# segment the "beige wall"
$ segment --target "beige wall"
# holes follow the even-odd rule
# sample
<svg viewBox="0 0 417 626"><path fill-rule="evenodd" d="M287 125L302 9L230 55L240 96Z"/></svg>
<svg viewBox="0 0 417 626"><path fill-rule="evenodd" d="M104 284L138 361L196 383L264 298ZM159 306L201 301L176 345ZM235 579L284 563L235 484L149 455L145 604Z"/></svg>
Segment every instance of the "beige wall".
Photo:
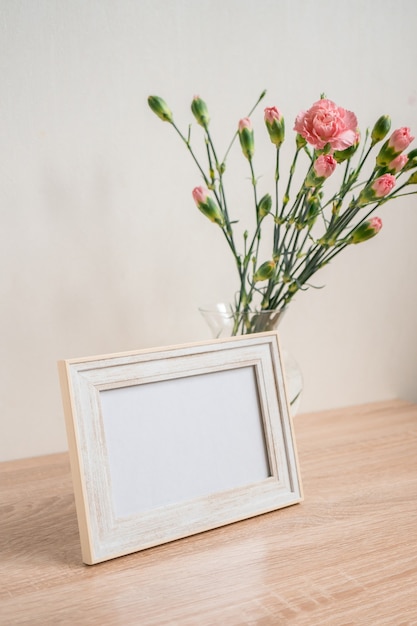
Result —
<svg viewBox="0 0 417 626"><path fill-rule="evenodd" d="M188 124L190 99L198 92L210 106L213 130L222 145L264 87L268 89L267 105L276 104L286 115L288 134L298 110L307 108L323 93L357 114L363 132L382 112L391 114L394 127L410 125L417 136L416 36L417 6L414 1L267 0L0 0L0 123L1 291L0 460L62 451L67 448L56 367L58 359L204 339L210 336L196 309L201 303L229 298L237 286L232 261L219 232L195 210L190 192L200 181L190 159L170 128L154 117L146 105L147 94L160 94L169 102L183 128ZM349 250L313 280L326 288L300 294L282 323L282 341L298 359L305 378L303 412L399 396L417 401L415 378L417 359L416 349L417 201L413 195L382 208L384 227L377 239ZM240 200L250 193L245 175L230 175L228 187ZM270 149L266 145L258 151L260 164L269 163Z"/></svg>

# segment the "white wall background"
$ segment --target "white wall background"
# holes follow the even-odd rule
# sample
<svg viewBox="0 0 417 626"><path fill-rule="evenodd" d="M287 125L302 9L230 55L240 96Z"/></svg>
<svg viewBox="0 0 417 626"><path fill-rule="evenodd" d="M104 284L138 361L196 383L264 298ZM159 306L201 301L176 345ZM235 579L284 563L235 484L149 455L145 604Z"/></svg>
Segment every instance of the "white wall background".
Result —
<svg viewBox="0 0 417 626"><path fill-rule="evenodd" d="M168 101L183 129L191 119L189 107L193 94L200 94L210 106L213 133L224 148L239 119L245 115L264 87L269 90L264 106L275 104L284 112L289 136L295 115L318 99L321 92L357 114L362 131L384 113L392 115L393 127L410 126L417 134L417 5L414 0L315 0L0 0L0 166L1 254L0 460L57 452L67 448L56 365L56 360L209 338L209 333L196 308L201 304L230 298L237 286L232 260L219 231L194 208L190 190L201 182L191 160L170 127L156 118L147 106L147 95L159 94ZM298 295L281 326L282 341L298 359L305 378L302 412L396 397L417 401L416 370L417 196L409 196L382 208L384 227L378 237L341 255L314 281L327 287ZM238 148L236 174L229 173L229 192L243 199L250 190ZM255 117L258 157L262 164L273 160L270 143L260 139L264 133L261 107Z"/></svg>

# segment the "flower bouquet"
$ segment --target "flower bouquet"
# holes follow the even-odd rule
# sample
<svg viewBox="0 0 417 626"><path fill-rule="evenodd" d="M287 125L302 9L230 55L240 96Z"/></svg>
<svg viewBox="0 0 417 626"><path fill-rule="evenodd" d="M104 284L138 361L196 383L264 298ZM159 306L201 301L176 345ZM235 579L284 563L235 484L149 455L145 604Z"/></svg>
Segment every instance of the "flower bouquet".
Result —
<svg viewBox="0 0 417 626"><path fill-rule="evenodd" d="M287 178L281 193L280 153L285 137L284 117L276 106L264 108L264 123L274 150L275 174L271 182L272 192L259 196L255 164L254 132L250 116L266 94L265 90L248 115L239 121L224 157L219 159L209 126L210 118L206 104L198 95L192 100L191 110L196 121L202 128L207 162L202 164L191 144L191 124L186 135L180 131L166 102L158 96L150 96L147 102L154 113L175 129L196 164L204 184L193 188L192 197L201 213L220 229L232 253L239 278L239 286L229 312L233 321L232 334L245 334L270 329L270 323L290 302L298 292L311 286L310 278L347 247L364 242L377 235L382 226L381 218L370 215L383 203L417 191L409 191L408 187L417 183L417 149L404 153L414 138L407 127L398 128L389 136L391 121L388 115L381 116L371 130L367 130L362 145L356 115L322 96L310 109L299 114L294 123L295 138L294 154ZM253 199L253 227L251 235L246 229L239 249L233 227L236 221L231 215L226 196L225 181L227 157L237 137L249 168ZM268 256L260 258L262 231L267 228L271 229L272 248ZM340 183L325 197L326 180L339 174ZM301 184L294 185L296 167L302 170Z"/></svg>

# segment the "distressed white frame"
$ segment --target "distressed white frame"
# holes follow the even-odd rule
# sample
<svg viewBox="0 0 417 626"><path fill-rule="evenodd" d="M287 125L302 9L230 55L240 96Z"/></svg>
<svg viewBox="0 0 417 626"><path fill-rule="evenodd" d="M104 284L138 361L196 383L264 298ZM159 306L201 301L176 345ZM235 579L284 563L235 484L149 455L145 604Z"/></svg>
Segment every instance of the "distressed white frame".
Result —
<svg viewBox="0 0 417 626"><path fill-rule="evenodd" d="M277 332L256 334L169 347L62 361L58 363L66 422L83 561L92 564L201 532L300 502L302 492L291 420L287 402ZM172 469L172 459L177 460L188 491L169 499L160 477ZM135 451L144 438L153 443L155 451L164 437L164 425L169 423L170 450L166 446L159 455L147 454L144 444L136 462ZM213 478L217 454L207 447L222 444L224 437L227 451L223 453L221 471ZM145 498L143 507L137 494L138 485L147 490L149 480L154 486L155 505ZM195 392L196 375L200 391L205 388L209 402L198 403L199 392ZM232 391L228 384L233 380L234 393L230 407L225 408L224 399ZM180 404L170 394L178 385L182 388ZM117 468L124 458L126 443L129 470ZM196 473L194 459L201 456L205 460ZM246 469L245 455L252 458L253 469ZM183 454L184 433L191 456ZM267 471L262 456L260 440L264 442ZM240 406L236 392L240 387L244 398ZM189 410L184 411L184 398L190 400ZM152 419L143 420L146 410L153 415ZM172 425L182 423L177 435ZM194 422L197 412L200 421L197 430ZM252 432L249 443L244 436L246 431ZM207 483L208 487L199 492L201 482ZM169 468L162 465L169 455Z"/></svg>

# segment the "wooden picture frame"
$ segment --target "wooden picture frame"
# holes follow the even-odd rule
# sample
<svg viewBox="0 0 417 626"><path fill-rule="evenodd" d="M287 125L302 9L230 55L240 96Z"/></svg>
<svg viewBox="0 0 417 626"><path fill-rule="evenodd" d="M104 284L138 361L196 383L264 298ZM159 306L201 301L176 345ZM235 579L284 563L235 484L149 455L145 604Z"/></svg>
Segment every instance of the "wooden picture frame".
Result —
<svg viewBox="0 0 417 626"><path fill-rule="evenodd" d="M291 421L287 402L277 332L257 334L147 350L61 361L58 365L65 415L83 560L87 564L93 564L301 502L302 493Z"/></svg>

